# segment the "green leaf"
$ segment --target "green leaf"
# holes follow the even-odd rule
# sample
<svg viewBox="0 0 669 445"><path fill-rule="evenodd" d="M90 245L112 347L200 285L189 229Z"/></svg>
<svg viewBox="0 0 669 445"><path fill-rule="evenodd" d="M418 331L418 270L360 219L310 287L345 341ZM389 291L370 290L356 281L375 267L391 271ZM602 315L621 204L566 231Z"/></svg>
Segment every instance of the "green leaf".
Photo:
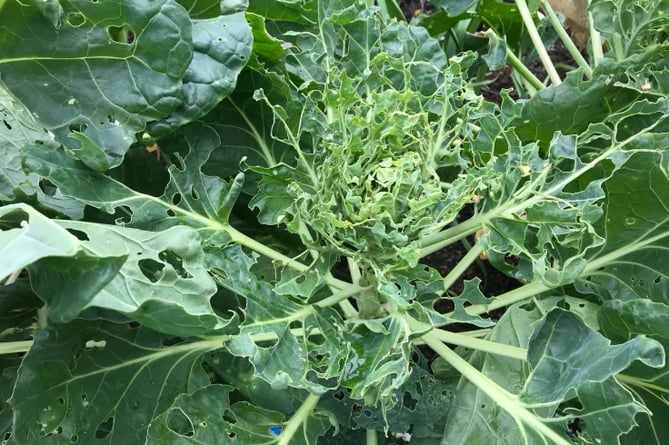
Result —
<svg viewBox="0 0 669 445"><path fill-rule="evenodd" d="M625 57L637 52L642 52L655 43L666 44L666 31L669 24L669 18L666 13L666 0L652 0L644 2L637 2L629 0L594 0L588 9L592 15L595 28L605 36L612 44L617 57Z"/></svg>
<svg viewBox="0 0 669 445"><path fill-rule="evenodd" d="M99 260L84 262L73 259L77 274L75 279L71 270L58 262L42 263L30 271L34 286L39 295L49 303L50 318L62 323L71 321L86 309L95 308L109 309L138 321L154 330L180 336L203 335L224 327L234 320L224 320L216 314L211 306L210 300L216 291L215 283L209 276L201 244L201 238L195 230L185 226L177 226L161 232L151 232L134 229L87 223L62 221L62 227L88 238L80 244L98 257L120 257L124 259L104 282L105 275L98 264ZM103 287L95 282L96 276L103 282ZM78 298L72 298L73 290Z"/></svg>
<svg viewBox="0 0 669 445"><path fill-rule="evenodd" d="M637 424L635 417L638 413L646 413L646 408L637 401L628 390L623 387L613 377L601 382L586 382L575 391L582 405L582 409L566 409L564 414L571 414L573 420L577 418L585 423L584 431L577 435L585 441L595 441L599 443L616 444L620 443L621 436L634 428Z"/></svg>
<svg viewBox="0 0 669 445"><path fill-rule="evenodd" d="M640 298L648 299L657 303L669 304L669 268L666 262L656 260L663 256L669 246L669 231L667 227L669 207L669 182L666 175L666 155L651 153L634 155L606 184L606 190L609 198L606 202L606 217L599 222L600 231L607 234L605 247L600 255L606 262L593 261L589 275L576 283L580 291L586 293L596 293L605 300L630 300Z"/></svg>
<svg viewBox="0 0 669 445"><path fill-rule="evenodd" d="M497 407L494 401L464 377L460 377L453 405L449 412L443 434L441 444L496 443L494 444L544 443L542 439L534 437L530 431L524 431L532 437L521 439L522 433L518 424L509 414ZM503 388L513 393L520 392L529 373L527 365L519 360L498 355L474 351L468 361ZM515 304L505 312L487 339L500 344L500 350L507 345L525 347L532 332L532 324L541 318L541 311L536 308L530 309ZM433 366L437 366L441 362L436 362ZM457 377L448 373L448 377Z"/></svg>
<svg viewBox="0 0 669 445"><path fill-rule="evenodd" d="M55 211L75 219L80 219L83 215L83 205L72 199L65 197L54 185L40 179L34 174L28 174L21 167L21 151L26 146L38 145L42 150L56 147L53 136L39 125L22 105L12 98L4 88L0 87L0 140L4 146L0 160L0 201L12 202L20 199L34 201L30 203L42 210Z"/></svg>
<svg viewBox="0 0 669 445"><path fill-rule="evenodd" d="M51 257L72 257L77 256L81 259L97 261L101 268L110 267L109 272L113 276L119 265L114 255L96 258L88 253L78 239L54 221L47 218L26 204L13 204L0 208L0 239L0 282L12 273L20 270L37 261ZM76 268L76 261L72 262L65 260L69 266ZM106 279L101 276L99 282L104 283L110 279L109 274Z"/></svg>
<svg viewBox="0 0 669 445"><path fill-rule="evenodd" d="M549 313L536 328L528 348L528 362L533 369L523 391L523 398L529 403L550 403L562 401L569 390L580 388L583 384L593 382L602 382L627 368L633 360L638 360L647 366L658 368L664 366L665 358L663 347L657 341L640 336L618 345L611 345L610 340L586 326L579 317L567 311L556 309Z"/></svg>
<svg viewBox="0 0 669 445"><path fill-rule="evenodd" d="M230 394L235 388L221 385L211 385L200 389L191 394L181 394L169 408L151 423L147 437L148 443L175 444L205 444L216 443L223 438L244 444L265 443L277 443L280 437L277 433L285 423L284 414L256 406L244 401L231 403ZM316 443L316 439L331 426L325 417L311 416L302 423L302 431L295 435L291 443L307 445Z"/></svg>
<svg viewBox="0 0 669 445"><path fill-rule="evenodd" d="M169 340L145 328L97 321L93 322L77 321L66 325L53 325L39 332L30 351L23 361L10 402L14 413L14 437L17 443L35 443L66 444L70 442L111 444L120 441L127 443L145 443L147 428L154 417L168 408L179 394L192 391L210 383L200 363L200 355L221 346L221 340L210 340L166 346Z"/></svg>
<svg viewBox="0 0 669 445"><path fill-rule="evenodd" d="M666 69L667 48L653 47L646 52L617 63L608 58L601 61L595 68L591 79L586 80L579 71L570 72L560 85L543 89L525 103L521 115L515 120L516 132L523 140L539 140L543 147L551 140L555 131L560 131L564 134L578 134L587 129L589 125L604 121L611 114L624 109L640 97L641 93L654 93L652 85L644 92L639 87L651 77L660 76ZM632 75L642 78L638 86L626 84Z"/></svg>
<svg viewBox="0 0 669 445"><path fill-rule="evenodd" d="M447 12L449 16L457 16L461 14L471 7L475 2L475 0L433 0L432 4L441 8Z"/></svg>
<svg viewBox="0 0 669 445"><path fill-rule="evenodd" d="M669 339L669 305L645 299L636 299L628 301L614 300L608 300L602 304L598 318L602 331L609 337L624 340L639 334Z"/></svg>
<svg viewBox="0 0 669 445"><path fill-rule="evenodd" d="M137 132L143 130L147 122L163 118L172 113L183 102L182 79L192 57L191 22L185 10L172 0L150 1L122 1L115 4L75 0L63 3L63 25L57 29L36 9L17 2L3 4L0 25L5 31L0 39L0 62L3 74L2 82L61 143L72 149L78 158L95 170L105 170L119 164Z"/></svg>
<svg viewBox="0 0 669 445"><path fill-rule="evenodd" d="M219 102L233 91L237 81L237 77L248 61L252 45L252 33L242 12L204 20L193 21L192 37L193 41L193 56L189 66L183 76L183 102L170 116L149 126L147 130L152 137L157 138L173 129L204 116L214 108Z"/></svg>
<svg viewBox="0 0 669 445"><path fill-rule="evenodd" d="M115 179L90 169L58 150L47 151L26 147L24 167L57 185L64 195L74 197L79 201L100 209L110 214L120 208L130 224L137 227L147 227L156 230L170 227L183 220L197 227L207 226L222 231L242 186L243 174L239 175L229 182L217 177L202 174L201 169L214 149L220 146L220 137L213 129L201 124L185 127L184 142L191 149L184 159L177 158L178 164L169 167L171 179L163 195L159 198L134 191ZM176 138L175 143L182 141Z"/></svg>

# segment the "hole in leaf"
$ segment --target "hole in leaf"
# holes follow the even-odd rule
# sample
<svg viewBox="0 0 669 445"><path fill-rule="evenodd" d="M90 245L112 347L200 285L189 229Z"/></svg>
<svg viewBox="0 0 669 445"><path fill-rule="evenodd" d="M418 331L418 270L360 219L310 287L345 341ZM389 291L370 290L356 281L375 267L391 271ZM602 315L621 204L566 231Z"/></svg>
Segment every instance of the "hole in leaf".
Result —
<svg viewBox="0 0 669 445"><path fill-rule="evenodd" d="M659 276L658 274L654 280L655 283L658 284L662 281L662 276Z"/></svg>
<svg viewBox="0 0 669 445"><path fill-rule="evenodd" d="M72 443L76 443L78 440L78 435L75 434L70 437L70 442Z"/></svg>
<svg viewBox="0 0 669 445"><path fill-rule="evenodd" d="M115 418L111 417L106 420L100 424L98 426L95 432L95 439L102 439L108 436L113 428L114 423L114 419Z"/></svg>
<svg viewBox="0 0 669 445"><path fill-rule="evenodd" d="M159 262L152 259L143 259L138 261L138 265L143 275L153 283L155 283L161 279L163 275L164 264Z"/></svg>
<svg viewBox="0 0 669 445"><path fill-rule="evenodd" d="M228 433L228 437L233 440L237 439L236 438L236 433L231 431L231 432Z"/></svg>
<svg viewBox="0 0 669 445"><path fill-rule="evenodd" d="M83 25L86 21L84 15L78 12L72 12L68 13L66 21L69 26L73 28L77 28Z"/></svg>
<svg viewBox="0 0 669 445"><path fill-rule="evenodd" d="M12 127L6 120L3 120L3 122L5 126L9 131L10 129L11 131Z"/></svg>
<svg viewBox="0 0 669 445"><path fill-rule="evenodd" d="M73 123L69 125L69 129L71 132L84 133L87 128L87 124L83 123Z"/></svg>
<svg viewBox="0 0 669 445"><path fill-rule="evenodd" d="M123 44L131 44L134 42L135 34L132 28L128 25L124 25L120 27L112 26L108 27L108 33L111 39L115 42Z"/></svg>
<svg viewBox="0 0 669 445"><path fill-rule="evenodd" d="M169 209L166 212L168 216L173 217L177 216L176 215L176 214L173 210Z"/></svg>
<svg viewBox="0 0 669 445"><path fill-rule="evenodd" d="M60 397L62 398L58 398L58 403L62 405L66 402L65 401L64 398Z"/></svg>
<svg viewBox="0 0 669 445"><path fill-rule="evenodd" d="M135 321L132 321L128 324L131 329L136 329L140 327L141 325L140 323Z"/></svg>
<svg viewBox="0 0 669 445"><path fill-rule="evenodd" d="M182 410L178 409L174 409L167 415L167 425L169 429L182 436L187 437L192 437L194 434L194 428L189 418L185 414Z"/></svg>
<svg viewBox="0 0 669 445"><path fill-rule="evenodd" d="M85 232L78 230L69 228L65 229L71 234L81 241L89 241L89 238Z"/></svg>
<svg viewBox="0 0 669 445"><path fill-rule="evenodd" d="M335 399L340 401L344 399L345 398L345 394L344 391L340 390L337 390L333 395L333 396Z"/></svg>
<svg viewBox="0 0 669 445"><path fill-rule="evenodd" d="M183 264L181 257L177 255L171 250L165 250L160 252L158 256L160 260L170 264L181 278L189 279L193 276L184 269Z"/></svg>
<svg viewBox="0 0 669 445"><path fill-rule="evenodd" d="M225 410L223 414L223 420L228 423L231 424L235 424L237 421L236 417L233 412L229 410Z"/></svg>
<svg viewBox="0 0 669 445"><path fill-rule="evenodd" d="M404 395L403 400L403 406L412 411L416 408L417 404L417 400L411 397L411 396L407 391Z"/></svg>
<svg viewBox="0 0 669 445"><path fill-rule="evenodd" d="M120 206L115 210L114 216L116 217L115 222L119 225L127 224L131 221L133 213L131 209L127 206Z"/></svg>
<svg viewBox="0 0 669 445"><path fill-rule="evenodd" d="M38 184L40 189L45 195L49 196L53 196L56 194L57 188L54 184L49 181L45 179L41 179Z"/></svg>
<svg viewBox="0 0 669 445"><path fill-rule="evenodd" d="M196 188L191 188L191 197L195 200L199 200L199 195L195 189Z"/></svg>
<svg viewBox="0 0 669 445"><path fill-rule="evenodd" d="M175 205L178 205L182 200L182 198L181 194L178 193L174 195L172 199L172 203Z"/></svg>
<svg viewBox="0 0 669 445"><path fill-rule="evenodd" d="M26 227L27 222L30 218L28 214L23 211L17 210L3 216L0 220L0 230L21 229Z"/></svg>

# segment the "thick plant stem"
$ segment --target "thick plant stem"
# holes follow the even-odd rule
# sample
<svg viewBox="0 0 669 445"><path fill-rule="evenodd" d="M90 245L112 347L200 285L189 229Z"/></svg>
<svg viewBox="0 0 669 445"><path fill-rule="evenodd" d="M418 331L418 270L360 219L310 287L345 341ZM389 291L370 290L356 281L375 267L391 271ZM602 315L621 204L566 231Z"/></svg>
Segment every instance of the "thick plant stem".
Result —
<svg viewBox="0 0 669 445"><path fill-rule="evenodd" d="M366 432L366 445L378 445L378 440L377 431L373 429L367 429Z"/></svg>
<svg viewBox="0 0 669 445"><path fill-rule="evenodd" d="M302 404L294 414L284 428L279 437L278 445L288 445L292 443L292 439L300 426L304 424L320 400L320 396L309 394Z"/></svg>
<svg viewBox="0 0 669 445"><path fill-rule="evenodd" d="M557 33L559 37L574 60L583 71L587 78L592 78L593 71L565 30L548 1L542 1L542 6L549 18L551 24Z"/></svg>
<svg viewBox="0 0 669 445"><path fill-rule="evenodd" d="M597 66L604 57L603 52L601 36L594 26L592 14L588 13L588 24L590 36L590 40L592 56L593 60L593 66ZM588 3L591 4L590 0Z"/></svg>
<svg viewBox="0 0 669 445"><path fill-rule="evenodd" d="M531 87L538 91L544 89L545 87L541 81L528 69L516 55L507 47L507 59L509 63L522 77L524 79L529 83Z"/></svg>
<svg viewBox="0 0 669 445"><path fill-rule="evenodd" d="M509 306L517 302L531 298L551 289L540 281L534 281L518 288L492 298L490 304L477 304L466 307L465 310L469 315L480 315L500 308Z"/></svg>
<svg viewBox="0 0 669 445"><path fill-rule="evenodd" d="M521 17L530 35L530 37L551 81L555 85L559 85L561 80L549 56L531 16L529 9L525 0L517 0L516 5L518 6Z"/></svg>
<svg viewBox="0 0 669 445"><path fill-rule="evenodd" d="M4 342L0 342L0 355L6 354L19 353L23 353L29 351L33 344L33 340L28 340L24 341Z"/></svg>
<svg viewBox="0 0 669 445"><path fill-rule="evenodd" d="M502 344L492 341L484 340L460 333L452 332L439 329L433 329L430 333L433 337L444 343L465 347L470 349L477 350L519 360L527 360L527 350L519 347ZM406 318L412 332L426 332L433 327L410 318Z"/></svg>
<svg viewBox="0 0 669 445"><path fill-rule="evenodd" d="M554 443L558 445L571 445L571 442L568 441L541 421L538 417L523 406L518 397L498 385L474 367L435 337L433 332L429 332L422 337L426 344L430 347L441 357L445 360L465 378L493 400L498 406L512 416L516 422L521 422L535 430Z"/></svg>

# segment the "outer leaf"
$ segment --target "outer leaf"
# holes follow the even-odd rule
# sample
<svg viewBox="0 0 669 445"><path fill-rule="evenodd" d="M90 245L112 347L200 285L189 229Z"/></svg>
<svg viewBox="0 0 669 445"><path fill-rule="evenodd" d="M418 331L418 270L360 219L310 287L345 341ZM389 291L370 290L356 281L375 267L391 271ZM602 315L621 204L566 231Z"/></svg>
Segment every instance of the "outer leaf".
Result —
<svg viewBox="0 0 669 445"><path fill-rule="evenodd" d="M50 257L77 257L81 260L96 262L101 271L98 281L90 291L94 292L106 283L117 272L119 265L118 260L119 255L108 255L104 257L95 257L86 252L80 241L73 235L29 206L22 204L15 204L0 208L0 222L9 228L0 232L0 281L12 273L21 269L39 260ZM77 269L76 259L74 262L64 260L70 267L74 267L73 274L86 273L81 269Z"/></svg>
<svg viewBox="0 0 669 445"><path fill-rule="evenodd" d="M90 170L61 151L45 151L27 147L24 162L25 169L36 173L57 185L64 195L76 197L79 201L111 213L121 206L126 216L130 214L129 223L134 226L148 227L154 230L171 227L181 220L198 227L209 226L219 230L223 229L233 205L241 189L243 178L241 174L229 183L217 177L202 174L201 169L212 151L220 145L220 136L210 128L196 124L197 128L186 129L185 141L191 149L183 161L183 170L172 164L169 170L172 179L166 188L164 195L160 198L134 191L118 181L103 174Z"/></svg>
<svg viewBox="0 0 669 445"><path fill-rule="evenodd" d="M88 238L81 244L86 250L102 258L112 256L124 258L120 270L115 270L108 284L91 293L91 281L104 277L97 264L100 260L86 264L74 263L77 268L84 269L87 265L92 268L90 277L73 279L72 272L57 262L41 263L31 271L33 285L40 296L48 302L52 319L61 323L71 321L86 309L95 308L109 309L128 316L155 330L181 336L202 335L225 326L227 322L218 316L211 307L210 300L216 291L216 286L208 274L201 245L201 239L195 230L184 226L174 227L163 232L149 232L132 229L79 222L63 222L62 226Z"/></svg>
<svg viewBox="0 0 669 445"><path fill-rule="evenodd" d="M669 304L669 266L666 262L657 260L665 255L669 245L669 181L666 175L666 155L648 153L636 155L615 175L606 184L606 190L610 198L606 204L606 218L600 223L607 234L607 240L603 254L612 257L606 264L595 264L591 273L587 278L577 283L581 292L595 292L605 299L631 300L637 298L649 299L658 303ZM631 203L636 203L632 209Z"/></svg>
<svg viewBox="0 0 669 445"><path fill-rule="evenodd" d="M528 352L528 360L533 369L523 391L523 398L530 403L549 403L562 401L570 389L577 389L588 382L602 382L626 368L635 360L639 360L646 365L656 368L664 366L665 358L663 347L657 341L640 336L619 345L611 345L610 341L588 327L575 314L556 308L538 325L530 341Z"/></svg>
<svg viewBox="0 0 669 445"><path fill-rule="evenodd" d="M147 429L152 419L169 407L178 394L192 391L209 383L205 373L200 365L199 356L220 346L220 340L211 340L168 347L163 345L166 339L147 329L96 321L88 323L77 322L62 326L55 325L39 332L30 351L23 361L10 402L14 412L14 439L17 444L70 444L73 440L80 443L114 444L118 442L140 444L145 443Z"/></svg>
<svg viewBox="0 0 669 445"><path fill-rule="evenodd" d="M193 57L183 77L183 87L184 101L168 118L149 126L148 131L153 137L158 137L177 127L202 117L214 108L220 101L234 90L239 73L247 63L251 52L252 42L251 30L242 12L204 20L198 20L193 23Z"/></svg>
<svg viewBox="0 0 669 445"><path fill-rule="evenodd" d="M211 444L220 442L223 438L243 444L266 444L277 443L280 439L278 432L285 421L283 414L258 407L247 402L230 403L230 394L235 388L219 385L212 385L200 389L191 394L179 396L170 408L152 422L148 434L148 443L172 444ZM290 444L308 445L316 443L317 438L331 426L326 418L310 416L302 425L302 431L297 433Z"/></svg>
<svg viewBox="0 0 669 445"><path fill-rule="evenodd" d="M571 409L565 410L565 413L571 414L573 418L578 418L585 422L585 429L578 435L586 441L594 441L598 443L615 444L620 443L621 436L637 425L635 417L638 413L646 413L646 408L637 401L628 390L623 387L612 377L602 382L588 382L577 388L576 393L583 407L581 410Z"/></svg>
<svg viewBox="0 0 669 445"><path fill-rule="evenodd" d="M517 422L506 412L498 408L491 399L462 376L455 397L455 401L448 415L441 443L445 445L452 444L488 443L500 445L504 444L515 445L522 443L546 443L542 439L533 435L531 431L526 432L530 437L524 437ZM498 384L511 392L516 393L521 390L529 372L526 364L518 360L475 351L469 361ZM508 309L498 322L488 339L506 345L525 347L532 331L532 323L540 319L541 313L537 308L530 310L516 304Z"/></svg>
<svg viewBox="0 0 669 445"><path fill-rule="evenodd" d="M21 165L21 150L28 145L39 145L41 149L53 148L57 145L53 139L53 134L49 133L37 124L25 108L8 94L4 88L0 87L0 156L0 201L14 201L20 198L25 199L34 195L37 201L34 205L54 210L75 219L80 219L83 214L83 205L72 199L66 197L52 184L45 182L41 182L37 175L24 172Z"/></svg>
<svg viewBox="0 0 669 445"><path fill-rule="evenodd" d="M134 139L134 133L143 130L146 123L170 115L182 102L182 77L192 58L191 23L186 11L172 0L148 1L91 2L82 0L62 2L65 20L58 30L36 9L17 2L4 2L0 16L0 28L5 29L0 40L0 60L3 83L55 136L58 141L73 149L77 157L95 170L105 170L120 163L124 154Z"/></svg>

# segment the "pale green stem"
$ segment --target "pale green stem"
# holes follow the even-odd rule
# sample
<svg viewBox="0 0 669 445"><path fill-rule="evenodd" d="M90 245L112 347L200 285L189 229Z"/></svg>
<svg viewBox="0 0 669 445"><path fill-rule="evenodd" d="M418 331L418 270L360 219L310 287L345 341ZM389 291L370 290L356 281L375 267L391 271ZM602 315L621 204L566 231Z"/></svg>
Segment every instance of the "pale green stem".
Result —
<svg viewBox="0 0 669 445"><path fill-rule="evenodd" d="M623 374L617 374L615 378L619 381L628 385L635 386L654 392L669 394L669 388L654 384L642 379L636 377L630 376Z"/></svg>
<svg viewBox="0 0 669 445"><path fill-rule="evenodd" d="M510 64L521 76L524 79L530 84L530 86L537 90L541 90L545 88L545 87L541 80L536 77L507 46L507 58Z"/></svg>
<svg viewBox="0 0 669 445"><path fill-rule="evenodd" d="M531 428L553 442L557 445L573 445L568 441L541 421L538 417L523 406L518 397L498 385L441 342L432 331L422 336L425 343L462 375L480 390L491 398L501 409L505 411L516 420Z"/></svg>
<svg viewBox="0 0 669 445"><path fill-rule="evenodd" d="M478 259L483 250L479 243L476 243L466 254L449 272L443 280L444 286L444 290L448 291L451 287L460 277L466 271L468 267Z"/></svg>
<svg viewBox="0 0 669 445"><path fill-rule="evenodd" d="M516 346L507 345L492 341L479 339L463 333L452 332L441 329L433 329L428 324L421 323L416 320L404 316L413 332L424 332L431 329L430 334L433 337L444 343L465 347L470 349L477 350L519 360L527 360L527 350Z"/></svg>
<svg viewBox="0 0 669 445"><path fill-rule="evenodd" d="M24 341L0 342L0 355L4 354L21 353L29 351L33 343L33 340L28 340Z"/></svg>
<svg viewBox="0 0 669 445"><path fill-rule="evenodd" d="M516 0L516 5L518 6L521 17L524 23L539 57L546 70L549 77L554 85L558 85L561 84L561 80L551 60L534 23L529 9L525 0Z"/></svg>
<svg viewBox="0 0 669 445"><path fill-rule="evenodd" d="M551 24L556 31L561 41L562 41L572 57L578 65L583 71L587 78L592 78L592 69L589 65L565 30L548 1L542 0L542 6L548 16Z"/></svg>
<svg viewBox="0 0 669 445"><path fill-rule="evenodd" d="M310 415L313 411L320 400L320 396L309 394L302 404L294 414L284 428L279 437L278 445L290 445L295 434L300 426L305 423Z"/></svg>
<svg viewBox="0 0 669 445"><path fill-rule="evenodd" d="M624 60L625 56L625 51L621 36L617 34L616 33L613 37L613 46L614 52L616 59L618 62L622 62Z"/></svg>
<svg viewBox="0 0 669 445"><path fill-rule="evenodd" d="M531 298L551 289L540 281L535 281L490 299L490 304L477 304L466 307L465 310L469 315L480 315L500 308L509 306L515 303ZM444 315L447 317L453 313L451 313Z"/></svg>
<svg viewBox="0 0 669 445"><path fill-rule="evenodd" d="M367 429L366 432L366 445L378 445L378 438L377 431L373 429Z"/></svg>
<svg viewBox="0 0 669 445"><path fill-rule="evenodd" d="M600 33L595 29L592 14L588 13L588 24L589 28L590 40L591 47L593 60L593 66L597 66L604 57L603 53L603 49L601 37ZM590 4L590 0L588 3Z"/></svg>
<svg viewBox="0 0 669 445"><path fill-rule="evenodd" d="M43 329L47 327L48 321L48 311L47 306L45 303L41 308L37 309L37 325L39 329Z"/></svg>

